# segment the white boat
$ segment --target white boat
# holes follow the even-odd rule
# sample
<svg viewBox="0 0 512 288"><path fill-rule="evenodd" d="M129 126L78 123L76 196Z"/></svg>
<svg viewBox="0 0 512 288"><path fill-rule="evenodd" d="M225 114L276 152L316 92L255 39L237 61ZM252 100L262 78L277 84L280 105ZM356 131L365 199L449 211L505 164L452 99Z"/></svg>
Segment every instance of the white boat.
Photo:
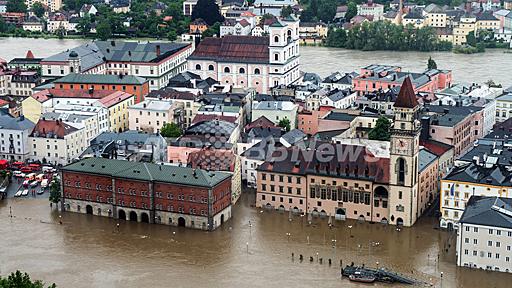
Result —
<svg viewBox="0 0 512 288"><path fill-rule="evenodd" d="M23 196L27 196L29 194L29 190L27 189L23 190L23 191L21 195Z"/></svg>
<svg viewBox="0 0 512 288"><path fill-rule="evenodd" d="M19 190L15 193L14 197L20 197L21 196L23 191L22 190Z"/></svg>

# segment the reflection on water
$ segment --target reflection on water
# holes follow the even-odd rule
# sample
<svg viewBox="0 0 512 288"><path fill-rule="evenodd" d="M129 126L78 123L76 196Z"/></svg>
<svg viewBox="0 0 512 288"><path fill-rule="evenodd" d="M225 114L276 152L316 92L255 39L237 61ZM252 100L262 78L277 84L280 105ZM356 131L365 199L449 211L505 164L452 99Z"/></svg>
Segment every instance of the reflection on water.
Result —
<svg viewBox="0 0 512 288"><path fill-rule="evenodd" d="M18 268L27 271L37 279L56 282L61 287L189 287L205 286L214 287L357 287L346 279L340 280L339 260L343 260L343 265L353 262L370 266L389 267L426 282L440 284L439 273L444 272L443 287L509 287L512 276L501 273L457 269L454 264L453 245L449 248L451 234L433 229L435 219L421 219L415 227L397 232L393 226L346 221L334 221L335 227L330 230L327 219L314 219L311 226L304 217L294 216L290 222L288 213L261 210L250 207L254 200L254 194L245 194L234 210L234 218L214 232L197 231L159 225L152 225L121 221L120 230L116 229L116 220L93 216L68 213L62 215L63 225L58 224L58 212L51 210L46 199L10 199L0 204L0 233L2 240L0 247L0 270L3 275ZM13 208L14 219L9 218L9 205ZM317 263L317 254L324 260L322 264ZM329 258L333 259L333 266L327 264ZM304 257L304 262L298 261L301 253ZM309 256L314 258L313 264L309 262Z"/></svg>

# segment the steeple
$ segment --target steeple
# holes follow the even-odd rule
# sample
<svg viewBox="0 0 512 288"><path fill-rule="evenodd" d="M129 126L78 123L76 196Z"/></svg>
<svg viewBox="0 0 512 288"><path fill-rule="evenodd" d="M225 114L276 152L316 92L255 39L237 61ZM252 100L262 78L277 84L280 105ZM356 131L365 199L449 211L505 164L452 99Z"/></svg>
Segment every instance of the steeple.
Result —
<svg viewBox="0 0 512 288"><path fill-rule="evenodd" d="M419 105L418 104L412 83L409 76L407 76L403 83L402 83L400 91L398 96L394 104L395 109L396 108L414 108Z"/></svg>

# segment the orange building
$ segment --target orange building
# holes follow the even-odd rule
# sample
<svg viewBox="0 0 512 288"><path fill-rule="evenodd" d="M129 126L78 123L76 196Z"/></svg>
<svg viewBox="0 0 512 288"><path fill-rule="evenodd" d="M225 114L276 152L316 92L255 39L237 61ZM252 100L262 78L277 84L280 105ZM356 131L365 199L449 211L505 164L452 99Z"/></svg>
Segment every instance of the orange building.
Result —
<svg viewBox="0 0 512 288"><path fill-rule="evenodd" d="M203 19L199 18L189 24L189 32L192 34L197 33L201 33L201 34L208 29L208 25L207 24Z"/></svg>
<svg viewBox="0 0 512 288"><path fill-rule="evenodd" d="M135 96L135 104L143 101L145 96L149 94L149 81L141 77L129 75L78 74L73 73L54 81L55 88L59 89L74 90L114 91L120 91L132 94Z"/></svg>

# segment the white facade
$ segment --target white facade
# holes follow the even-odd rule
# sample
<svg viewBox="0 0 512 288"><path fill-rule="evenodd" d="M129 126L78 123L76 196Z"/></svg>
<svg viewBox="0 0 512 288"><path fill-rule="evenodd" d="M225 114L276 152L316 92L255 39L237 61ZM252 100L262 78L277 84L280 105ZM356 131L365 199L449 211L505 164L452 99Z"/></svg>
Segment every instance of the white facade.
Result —
<svg viewBox="0 0 512 288"><path fill-rule="evenodd" d="M487 226L465 223L461 223L461 227L457 232L457 241L456 245L457 257L457 266L461 266L471 268L505 272L512 273L512 229L503 228L491 226Z"/></svg>
<svg viewBox="0 0 512 288"><path fill-rule="evenodd" d="M25 0L25 3L28 9L30 9L31 8L33 4L38 2L49 8L50 12L54 12L59 11L62 7L62 0Z"/></svg>
<svg viewBox="0 0 512 288"><path fill-rule="evenodd" d="M104 107L97 106L75 105L70 105L61 103L54 106L54 112L59 113L70 113L76 115L90 116L94 118L93 122L97 123L97 127L93 127L96 134L100 134L100 133L110 131L109 113L108 109ZM88 137L90 139L92 138Z"/></svg>
<svg viewBox="0 0 512 288"><path fill-rule="evenodd" d="M81 129L67 135L65 135L63 139L50 137L29 137L28 141L32 151L30 158L34 160L45 161L48 163L64 165L68 164L74 159L78 158L88 146L84 133L84 129Z"/></svg>
<svg viewBox="0 0 512 288"><path fill-rule="evenodd" d="M29 155L31 150L29 145L28 138L30 134L32 129L19 130L7 129L0 127L0 159L6 159L18 161L25 161Z"/></svg>
<svg viewBox="0 0 512 288"><path fill-rule="evenodd" d="M294 130L297 126L297 117L298 105L288 101L279 102L269 101L263 101L259 103L253 103L251 118L253 121L263 116L270 120L275 124L278 125L281 120L286 119L290 120L290 128Z"/></svg>
<svg viewBox="0 0 512 288"><path fill-rule="evenodd" d="M352 106L355 101L357 97L357 92L354 92L349 95L342 98L334 101L330 98L326 96L321 100L322 106L329 106L333 107L337 109L347 109Z"/></svg>
<svg viewBox="0 0 512 288"><path fill-rule="evenodd" d="M381 20L383 16L384 12L384 6L380 4L376 3L373 3L369 1L369 3L365 3L357 5L357 15L366 16L373 16L373 21Z"/></svg>
<svg viewBox="0 0 512 288"><path fill-rule="evenodd" d="M501 122L505 121L511 117L512 117L512 95L509 94L496 98L495 119L496 122Z"/></svg>
<svg viewBox="0 0 512 288"><path fill-rule="evenodd" d="M508 187L494 186L476 183L452 181L451 180L443 179L441 181L440 196L440 210L441 214L440 223L441 228L458 229L458 222L464 211L467 203L471 196L505 197L510 198L512 195L512 187ZM453 194L452 191L452 185L454 185L453 190Z"/></svg>

